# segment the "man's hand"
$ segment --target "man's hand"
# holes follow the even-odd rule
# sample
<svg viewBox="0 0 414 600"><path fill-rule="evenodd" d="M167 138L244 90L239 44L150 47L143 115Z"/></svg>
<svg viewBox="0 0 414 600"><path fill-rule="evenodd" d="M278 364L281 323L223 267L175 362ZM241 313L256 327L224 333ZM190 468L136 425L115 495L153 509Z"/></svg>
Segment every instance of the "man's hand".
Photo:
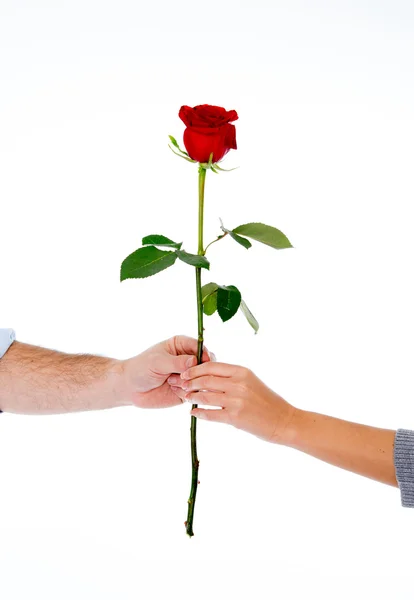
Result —
<svg viewBox="0 0 414 600"><path fill-rule="evenodd" d="M67 354L15 341L0 362L0 411L22 414L52 414L111 408L128 405L152 408L173 406L182 402L171 390L166 381L171 374L179 374L197 363L197 340L184 336L177 336L156 345L133 358L126 360L120 360L92 355ZM202 361L210 361L208 351L204 350Z"/></svg>
<svg viewBox="0 0 414 600"><path fill-rule="evenodd" d="M180 374L189 368L197 364L197 340L184 336L176 336L153 346L134 358L122 361L121 368L125 398L127 402L143 408L165 408L179 404L183 401L172 391L167 379L173 374ZM208 350L204 349L202 361L207 362L211 359Z"/></svg>

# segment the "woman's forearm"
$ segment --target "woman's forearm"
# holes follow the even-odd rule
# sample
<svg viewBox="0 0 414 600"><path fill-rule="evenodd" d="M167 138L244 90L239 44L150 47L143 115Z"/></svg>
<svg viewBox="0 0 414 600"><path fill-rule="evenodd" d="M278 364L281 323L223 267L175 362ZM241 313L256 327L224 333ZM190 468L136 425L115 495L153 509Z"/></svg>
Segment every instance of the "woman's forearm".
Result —
<svg viewBox="0 0 414 600"><path fill-rule="evenodd" d="M401 505L414 508L414 431L405 429L391 430L362 425L320 414L297 409L268 387L250 370L239 366L213 362L190 368L182 374L181 378L171 377L169 381L176 393L182 400L211 407L218 407L222 410L211 410L199 407L191 412L198 418L210 421L227 423L253 434L267 441L294 448L333 465L401 489Z"/></svg>
<svg viewBox="0 0 414 600"><path fill-rule="evenodd" d="M284 435L283 444L301 451L333 465L393 486L398 486L397 482L394 461L394 447L396 431L363 425L316 413L296 409Z"/></svg>

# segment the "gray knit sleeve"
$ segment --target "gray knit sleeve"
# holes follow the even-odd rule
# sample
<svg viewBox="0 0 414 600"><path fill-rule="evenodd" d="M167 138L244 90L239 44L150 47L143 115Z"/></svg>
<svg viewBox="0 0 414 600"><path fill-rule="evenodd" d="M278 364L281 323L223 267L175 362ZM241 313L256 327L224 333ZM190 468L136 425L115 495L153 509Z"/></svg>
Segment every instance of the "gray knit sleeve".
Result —
<svg viewBox="0 0 414 600"><path fill-rule="evenodd" d="M397 481L400 489L402 506L407 507L414 508L414 431L403 429L398 429L396 433L394 449L394 458Z"/></svg>

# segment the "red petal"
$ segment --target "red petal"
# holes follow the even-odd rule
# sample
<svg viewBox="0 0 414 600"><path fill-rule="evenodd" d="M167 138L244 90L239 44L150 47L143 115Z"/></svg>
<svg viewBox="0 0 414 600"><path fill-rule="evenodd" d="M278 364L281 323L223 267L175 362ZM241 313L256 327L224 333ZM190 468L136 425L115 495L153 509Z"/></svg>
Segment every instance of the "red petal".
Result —
<svg viewBox="0 0 414 600"><path fill-rule="evenodd" d="M226 124L225 129L225 136L224 140L225 146L229 149L237 149L236 134L236 129L234 125L230 124Z"/></svg>
<svg viewBox="0 0 414 600"><path fill-rule="evenodd" d="M235 110L227 111L222 107L212 105L204 104L202 105L198 105L193 108L185 105L180 108L179 115L187 127L204 127L208 128L215 127L219 127L225 124L238 119L237 113Z"/></svg>
<svg viewBox="0 0 414 600"><path fill-rule="evenodd" d="M180 108L179 112L179 116L186 126L191 126L191 116L193 112L194 109L188 106L184 105Z"/></svg>
<svg viewBox="0 0 414 600"><path fill-rule="evenodd" d="M211 153L213 152L213 162L216 162L222 158L227 151L224 145L222 131L217 130L212 133L207 133L208 129L200 133L200 129L196 130L193 128L187 128L184 132L184 143L188 153L192 159L196 160L199 162L208 162Z"/></svg>

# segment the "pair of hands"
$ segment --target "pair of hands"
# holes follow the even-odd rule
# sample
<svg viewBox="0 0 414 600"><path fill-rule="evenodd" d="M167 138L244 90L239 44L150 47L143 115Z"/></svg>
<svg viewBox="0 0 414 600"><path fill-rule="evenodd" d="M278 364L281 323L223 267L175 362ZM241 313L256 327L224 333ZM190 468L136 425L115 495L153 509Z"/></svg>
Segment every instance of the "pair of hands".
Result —
<svg viewBox="0 0 414 600"><path fill-rule="evenodd" d="M197 343L195 339L183 336L177 336L152 347L137 357L124 361L124 376L132 393L131 402L137 406L148 408L166 408L185 402L210 407L192 409L191 414L201 419L229 424L253 434L267 441L284 443L284 437L295 412L295 408L270 389L248 369L238 366L215 362L215 357L205 348L203 353L202 364L197 366Z"/></svg>

